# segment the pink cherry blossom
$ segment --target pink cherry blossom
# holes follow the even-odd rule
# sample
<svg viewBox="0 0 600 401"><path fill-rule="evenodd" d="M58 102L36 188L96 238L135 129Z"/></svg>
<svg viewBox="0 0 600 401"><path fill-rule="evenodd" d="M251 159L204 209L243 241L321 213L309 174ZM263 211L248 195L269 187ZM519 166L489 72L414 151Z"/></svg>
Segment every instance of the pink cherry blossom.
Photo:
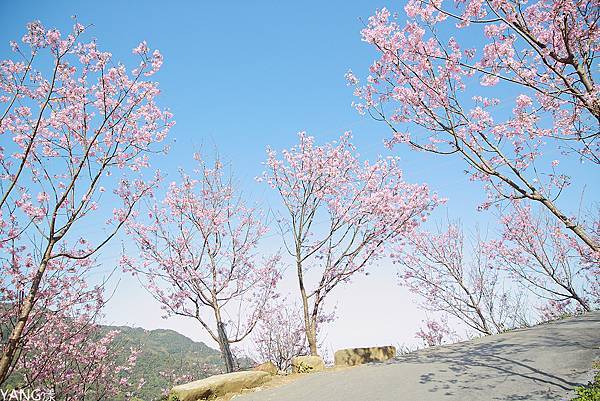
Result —
<svg viewBox="0 0 600 401"><path fill-rule="evenodd" d="M440 229L436 232L415 231L396 247L391 259L400 267L398 276L401 284L420 297L420 306L425 310L437 313L442 312L459 320L472 332L485 335L496 334L512 328L519 327L528 322L524 298L520 291L512 290L509 277L490 263L490 258L486 252L486 243L476 239L473 249L466 249L462 228L456 224L450 224L447 229ZM432 333L443 334L428 324L428 329L419 336L427 343L439 345L439 341L433 341Z"/></svg>
<svg viewBox="0 0 600 401"><path fill-rule="evenodd" d="M459 340L455 332L449 328L447 318L443 318L439 321L428 319L424 321L425 327L421 327L414 336L422 340L425 346L430 347L442 345L451 342L455 342Z"/></svg>
<svg viewBox="0 0 600 401"><path fill-rule="evenodd" d="M285 372L289 370L293 358L299 355L307 355L310 351L303 322L303 310L286 299L271 306L257 326L257 330L253 334L253 340L256 350L256 355L255 360L262 362L270 361L281 371Z"/></svg>
<svg viewBox="0 0 600 401"><path fill-rule="evenodd" d="M546 214L536 214L528 207L516 202L513 210L502 217L502 238L491 242L488 252L497 267L508 272L515 281L534 294L547 301L542 310L547 314L550 307L561 307L564 314L567 307L574 311L589 311L597 307L600 303L597 290L600 286L600 279L597 266L600 266L600 254L589 250L578 238L571 235L559 224ZM590 231L598 238L597 230L593 226Z"/></svg>
<svg viewBox="0 0 600 401"><path fill-rule="evenodd" d="M545 208L562 224L595 252L600 251L600 244L574 215L555 200L568 187L569 177L553 172L559 166L555 162L550 170L544 155L559 150L566 157L574 157L600 165L600 97L593 66L597 64L597 51L600 35L597 23L600 7L586 0L539 0L518 5L506 0L495 1L467 0L448 5L439 0L409 0L405 7L407 21L384 8L376 11L361 32L362 38L378 52L378 58L371 65L366 83L360 84L354 74L347 81L355 86L355 95L360 99L353 104L360 114L368 113L390 126L391 134L385 145L408 145L411 149L447 156L456 156L465 162L472 179L482 182L488 196L481 208L516 199L526 199ZM493 103L476 100L501 95ZM512 106L512 114L505 111Z"/></svg>
<svg viewBox="0 0 600 401"><path fill-rule="evenodd" d="M398 158L382 158L372 162L360 161L349 132L342 135L338 141L319 146L315 144L314 138L300 132L298 144L280 154L269 148L267 153L266 171L261 179L272 187L280 196L284 212L278 220L286 248L296 268L303 310L305 330L311 353L317 355L317 333L326 297L336 287L351 280L356 275L365 272L376 261L385 256L387 247L394 241L412 232L441 200L423 184L410 184L404 181ZM309 287L304 277L308 270L319 279Z"/></svg>
<svg viewBox="0 0 600 401"><path fill-rule="evenodd" d="M128 230L139 249L139 260L123 254L121 265L141 278L146 287L163 306L168 315L186 316L195 319L220 347L227 372L235 369L230 345L241 341L249 335L263 314L270 300L276 296L274 289L279 278L279 255L263 257L257 254L257 246L268 231L259 208L247 206L233 188L222 165L218 160L211 166L196 156L199 166L194 175L189 175L181 170L179 182L172 182L163 201L149 205L145 219L140 216L128 223Z"/></svg>
<svg viewBox="0 0 600 401"><path fill-rule="evenodd" d="M59 324L45 317L44 311L55 311L57 316L68 317L74 321L80 318L79 312L93 307L85 295L89 291L96 292L102 289L89 289L81 281L95 264L95 256L113 238L132 215L136 204L152 192L156 181L140 175L149 165L149 155L165 151L160 144L173 124L171 113L159 107L156 100L160 93L157 83L143 79L146 72L158 72L163 58L155 51L149 62L130 73L123 64L113 63L111 54L100 50L96 41L84 42L85 27L76 22L73 31L63 34L55 29L46 29L38 20L28 24L20 45L13 45L15 59L0 60L0 99L4 111L0 118L0 212L2 219L0 226L0 304L8 305L9 323L0 342L0 384L14 368L29 369L32 356L27 353L42 350L27 344L42 344L49 329L39 322L47 319L48 324ZM47 369L62 367L56 362L76 356L74 350L47 349ZM103 202L99 201L105 187L112 188L111 172L120 174L119 187L110 196L104 192ZM73 231L88 230L90 240L83 240ZM106 226L89 223L93 217L108 220ZM70 383L82 379L68 374ZM44 346L53 347L58 344L50 342ZM114 218L109 217L114 207Z"/></svg>

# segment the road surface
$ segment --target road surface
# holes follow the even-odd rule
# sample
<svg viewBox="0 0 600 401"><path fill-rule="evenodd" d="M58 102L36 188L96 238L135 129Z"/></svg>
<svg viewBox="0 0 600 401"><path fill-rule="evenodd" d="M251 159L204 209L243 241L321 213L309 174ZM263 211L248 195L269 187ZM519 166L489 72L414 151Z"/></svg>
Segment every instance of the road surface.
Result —
<svg viewBox="0 0 600 401"><path fill-rule="evenodd" d="M432 348L401 356L387 363L365 365L345 370L310 374L286 385L235 397L234 401L434 401L557 400L572 399L573 388L586 383L592 377L591 366L593 361L600 358L600 312L594 312L587 315L447 346Z"/></svg>

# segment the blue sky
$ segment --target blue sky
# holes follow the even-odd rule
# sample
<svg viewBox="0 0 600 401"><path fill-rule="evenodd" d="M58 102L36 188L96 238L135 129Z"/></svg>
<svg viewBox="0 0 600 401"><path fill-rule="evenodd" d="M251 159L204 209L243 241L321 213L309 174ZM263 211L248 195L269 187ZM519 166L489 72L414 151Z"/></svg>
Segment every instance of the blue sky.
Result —
<svg viewBox="0 0 600 401"><path fill-rule="evenodd" d="M93 25L88 36L97 38L100 47L113 53L113 59L133 66L137 62L130 50L143 40L163 53L166 61L157 77L163 92L160 101L174 113L177 124L171 133L172 146L169 158L155 161L153 165L173 175L178 166L191 166L193 149L217 147L224 158L233 162L237 177L246 185L253 185L253 178L261 172L267 144L279 150L295 143L297 132L305 130L322 142L336 138L347 130L352 130L360 153L369 159L387 153L381 142L389 133L383 126L355 112L351 106L353 100L352 89L346 86L344 74L350 67L359 74L366 72L376 54L360 39L361 19L366 20L379 5L374 1L332 2L179 2L166 5L161 2L80 2L55 1L38 3L35 7L13 2L0 17L0 37L4 39L0 55L9 55L8 40L20 37L28 20L39 19L45 26L68 30L71 25L70 15L76 15L80 22ZM439 192L452 192L452 187L466 183L459 163L449 159L440 160L406 151L402 156L407 178L414 181L429 181ZM478 203L469 202L473 195L481 199L477 192L456 191L460 205ZM439 175L440 166L457 166Z"/></svg>
<svg viewBox="0 0 600 401"><path fill-rule="evenodd" d="M388 153L381 141L389 135L385 127L357 113L351 107L352 89L345 85L344 73L350 68L363 77L376 54L359 38L362 21L383 5L402 13L403 2L385 3L377 1L227 2L91 1L81 2L56 0L31 2L2 1L0 20L0 58L9 56L8 40L21 38L27 21L38 19L46 26L67 30L71 25L70 15L76 15L81 23L93 25L89 36L96 37L101 48L113 52L113 58L134 66L131 50L142 40L161 51L166 61L157 77L163 92L160 101L174 113L177 124L171 132L172 149L168 157L152 163L174 177L178 166L191 167L193 149L216 147L225 160L230 160L245 191L269 206L275 201L268 189L254 184L253 178L261 173L267 144L279 150L294 144L297 131L305 130L322 142L334 139L347 130L353 130L360 153L369 158ZM380 266L376 274L358 280L335 294L332 304L338 304L338 320L329 331L328 340L331 347L410 342L422 317L411 302L407 293L395 284L393 266ZM469 227L488 224L491 215L474 211L484 196L478 185L470 182L463 172L463 164L458 160L418 154L401 149L393 152L401 156L407 180L415 182L427 181L433 189L449 199L447 207L438 211L435 218L460 218ZM195 339L207 340L195 323L178 320L161 321L157 304L133 281L124 276L107 310L107 322L152 327L172 327ZM598 199L598 174L583 170L579 183L588 184L587 199ZM115 262L119 246L106 249L100 260L110 267ZM293 292L293 281L286 287Z"/></svg>

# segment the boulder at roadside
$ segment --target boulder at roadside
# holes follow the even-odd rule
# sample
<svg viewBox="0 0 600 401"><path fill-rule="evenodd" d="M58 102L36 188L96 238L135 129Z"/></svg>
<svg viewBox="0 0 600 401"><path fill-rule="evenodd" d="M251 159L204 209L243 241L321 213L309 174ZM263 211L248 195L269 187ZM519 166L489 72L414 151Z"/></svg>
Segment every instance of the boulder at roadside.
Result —
<svg viewBox="0 0 600 401"><path fill-rule="evenodd" d="M323 371L325 368L324 362L320 356L300 356L292 358L292 373L312 373L314 372Z"/></svg>
<svg viewBox="0 0 600 401"><path fill-rule="evenodd" d="M279 371L279 370L275 364L270 361L268 361L261 364L260 364L253 368L254 371L259 371L266 372L272 375L276 375Z"/></svg>
<svg viewBox="0 0 600 401"><path fill-rule="evenodd" d="M381 347L355 348L343 349L335 352L334 357L335 366L351 366L374 362L383 362L396 356L396 348L393 346L382 346Z"/></svg>
<svg viewBox="0 0 600 401"><path fill-rule="evenodd" d="M270 379L270 374L262 371L243 371L213 376L200 380L176 386L171 389L168 400L187 401L194 401L203 400L241 391L241 390L260 386Z"/></svg>

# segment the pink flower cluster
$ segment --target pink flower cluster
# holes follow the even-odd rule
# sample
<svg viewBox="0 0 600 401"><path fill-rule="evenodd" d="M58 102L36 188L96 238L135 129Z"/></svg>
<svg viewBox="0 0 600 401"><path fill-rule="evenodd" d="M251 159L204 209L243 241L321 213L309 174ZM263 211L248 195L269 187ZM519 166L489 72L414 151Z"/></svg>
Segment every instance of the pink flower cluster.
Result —
<svg viewBox="0 0 600 401"><path fill-rule="evenodd" d="M255 207L248 207L236 192L226 177L224 166L218 161L210 165L197 156L199 167L193 176L181 171L179 181L171 183L162 202L149 203L147 217L140 215L128 222L127 228L139 249L139 258L131 258L124 254L120 262L124 269L138 275L152 294L162 305L167 315L179 315L195 318L220 346L228 350L229 344L240 341L250 333L264 313L264 308L275 295L274 289L280 277L279 255L261 257L257 251L258 245L268 231L261 211ZM220 324L228 324L227 338L219 328ZM225 321L226 313L236 317L232 320Z"/></svg>
<svg viewBox="0 0 600 401"><path fill-rule="evenodd" d="M414 230L441 201L425 184L411 184L404 181L398 158L382 158L373 162L361 161L351 140L351 133L344 133L338 141L319 146L315 144L313 137L300 132L298 144L280 154L268 148L267 169L259 179L266 182L279 193L283 206L283 215L278 221L284 235L285 244L296 266L304 309L306 333L312 353L316 353L319 319L323 313L324 299L335 287L350 280L356 274L367 271L368 267L385 255L391 244ZM309 272L318 278L310 288L304 281L304 273Z"/></svg>
<svg viewBox="0 0 600 401"><path fill-rule="evenodd" d="M83 396L88 386L105 387L108 394L122 393L126 386L125 367L116 373L116 363L107 360L107 351L111 336L94 343L95 318L103 304L102 286L88 288L86 277L94 266L96 253L114 237L133 213L134 206L152 191L153 182L137 175L149 166L149 155L165 150L161 145L173 123L171 113L158 105L158 84L143 78L159 71L163 57L156 51L140 50L141 64L131 72L122 64L113 63L111 53L100 51L95 41L84 42L85 27L76 22L71 32L64 34L55 29L47 29L38 20L27 25L27 31L19 44L11 42L14 57L0 61L0 105L4 111L0 118L0 282L0 302L4 336L0 342L0 384L15 367L35 384L48 383L70 392L69 397ZM111 188L115 171L121 175L120 184L111 196L105 187ZM93 214L107 220L107 228L90 223Z"/></svg>
<svg viewBox="0 0 600 401"><path fill-rule="evenodd" d="M410 0L404 8L409 20L403 25L388 9L377 10L361 33L363 39L377 50L379 57L371 66L366 82L361 85L354 74L347 75L348 82L355 86L355 94L360 100L355 105L360 113L368 111L378 119L385 120L393 129L387 146L406 142L414 149L445 155L458 154L467 162L472 179L482 181L490 194L484 208L502 199L525 196L535 201L540 196L550 200L568 186L568 178L548 169L550 163L543 159L544 154L553 152L574 153L582 160L600 163L600 142L597 137L600 118L600 97L591 66L595 64L600 32L594 21L600 16L598 9L584 0L540 0L516 8L512 2L471 0L457 2L454 9L445 9L440 0ZM481 104L482 92L491 96L502 94L502 98ZM505 112L511 104L515 105L512 114ZM465 31L454 34L456 26ZM557 162L552 162L552 170L559 166ZM487 89L498 84L499 89Z"/></svg>
<svg viewBox="0 0 600 401"><path fill-rule="evenodd" d="M429 319L424 321L426 327L421 327L415 336L423 341L424 345L428 347L432 347L442 345L446 343L456 341L457 337L455 333L449 328L447 319L443 318L439 321L431 320Z"/></svg>

